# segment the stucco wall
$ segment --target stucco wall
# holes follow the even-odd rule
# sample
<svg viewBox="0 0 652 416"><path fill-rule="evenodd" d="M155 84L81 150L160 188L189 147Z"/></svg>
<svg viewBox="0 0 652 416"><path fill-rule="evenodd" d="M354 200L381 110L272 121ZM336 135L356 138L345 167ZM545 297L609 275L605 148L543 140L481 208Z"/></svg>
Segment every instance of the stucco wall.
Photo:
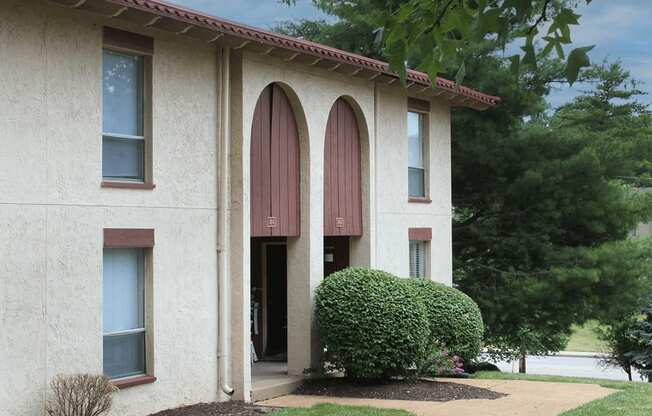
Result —
<svg viewBox="0 0 652 416"><path fill-rule="evenodd" d="M429 203L408 203L408 148L406 136L408 107L405 92L398 87L386 86L379 86L377 94L378 113L377 118L376 172L377 212L377 267L402 276L409 276L409 258L408 229L415 227L432 227L432 240L429 245L430 255L427 265L431 279L446 284L452 284L452 244L451 223L452 219L451 198L451 163L450 108L444 103L435 99L431 100L431 111L429 116L428 153L429 164L427 172L429 185L427 194L433 202Z"/></svg>
<svg viewBox="0 0 652 416"><path fill-rule="evenodd" d="M115 394L113 415L144 415L164 408L217 399L217 301L216 226L218 74L216 50L181 37L147 30L35 0L5 0L0 8L0 50L6 59L0 59L0 167L0 321L3 334L0 340L0 415L34 416L42 413L47 383L56 373L102 372L102 228L155 228L157 245L153 250L153 281L154 373L157 383L130 388ZM447 105L433 100L430 121L430 204L408 204L407 192L406 92L400 88L244 52L234 54L233 83L231 147L232 200L230 240L232 297L232 373L241 398L247 398L249 351L249 138L254 107L262 88L272 82L281 82L295 107L301 138L302 236L289 243L290 333L301 335L290 341L290 371L299 373L316 359L316 333L311 319L313 291L323 275L323 151L327 116L334 101L344 95L353 105L362 126L364 237L352 244L352 264L374 266L404 276L408 274L408 227L433 227L430 266L432 279L450 284L451 259L450 158L450 113ZM153 191L101 188L101 75L102 25L107 24L155 37L153 76Z"/></svg>
<svg viewBox="0 0 652 416"><path fill-rule="evenodd" d="M103 19L40 1L8 0L0 8L0 150L0 329L0 415L42 415L46 384L57 373L102 372L102 228L155 228L156 246L153 250L153 283L154 371L158 382L123 390L114 396L114 415L143 415L160 409L217 398L217 360L216 213L217 63L214 49L151 31L144 34L156 37L153 71L153 152L154 190L101 189L101 60Z"/></svg>
<svg viewBox="0 0 652 416"><path fill-rule="evenodd" d="M251 127L255 105L262 90L272 82L277 82L283 87L293 106L298 126L300 143L301 207L301 237L290 240L288 246L288 329L290 341L288 347L289 371L293 374L301 374L304 369L314 367L318 358L318 340L312 317L312 302L314 290L323 277L323 152L327 120L332 105L341 96L347 97L358 114L362 132L364 165L366 169L373 170L373 161L365 155L373 145L373 117L374 103L372 83L267 57L249 53L233 55L236 66L241 72L237 88L242 91L240 103L233 103L231 110L237 113L232 131L233 155L237 155L241 169L233 180L242 186L242 193L236 196L235 208L247 220L250 208L250 194L249 164ZM247 377L247 358L250 346L246 344L244 349L233 346L234 374L243 374L244 384L239 386L245 398L250 387ZM357 248L356 257L370 259L373 251L373 209L364 222L365 234ZM231 223L231 232L242 237L232 241L246 242L247 247L231 246L231 250L241 250L247 253L250 232L248 220L237 227L235 223ZM235 288L232 298L248 303L249 289L246 284ZM240 282L248 282L248 264L238 270L233 269L231 279ZM234 326L248 331L249 314L247 308ZM363 197L368 207L373 205L372 194L366 193ZM372 190L373 176L363 184L366 191ZM244 340L250 336L246 333L233 336Z"/></svg>
<svg viewBox="0 0 652 416"><path fill-rule="evenodd" d="M444 100L431 99L431 111L428 117L428 178L430 203L408 203L407 172L408 161L407 128L407 92L402 88L348 77L330 72L247 53L244 67L243 154L248 159L248 143L254 107L262 89L271 82L280 82L294 97L298 119L304 119L306 130L303 139L309 141L310 172L302 172L304 180L310 180L309 211L302 210L302 215L311 215L309 234L321 237L323 228L323 151L325 127L331 106L338 97L344 96L357 105L359 118L366 130L361 140L369 140L363 152L363 163L369 163L369 173L363 185L365 215L364 234L372 235L367 262L352 262L361 265L369 265L404 276L409 274L409 261L408 227L431 227L433 231L428 267L432 279L447 284L452 283L451 218L451 161L450 108Z"/></svg>
<svg viewBox="0 0 652 416"><path fill-rule="evenodd" d="M329 112L336 99L343 96L355 107L361 129L363 180L364 233L361 241L352 241L352 264L384 269L406 277L409 272L409 249L408 228L413 227L431 227L433 231L428 267L433 280L451 284L450 110L446 104L433 99L429 122L429 194L433 201L428 204L409 203L407 188L407 95L404 89L385 85L291 62L245 52L234 54L232 69L239 73L232 87L238 91L238 99L232 103L232 156L236 157L232 180L238 188L232 196L235 216L245 220L231 224L232 252L248 253L250 197L249 159L251 126L255 105L262 90L274 81L284 88L294 107L301 143L301 237L290 240L288 246L288 301L289 371L297 375L314 366L318 351L313 319L312 296L323 275L323 169L325 130ZM248 368L249 344L241 341L248 339L248 309L237 307L234 311L234 330L244 332L234 334L233 363L238 391L245 399L251 387ZM249 304L249 266L237 260L231 274L234 303Z"/></svg>

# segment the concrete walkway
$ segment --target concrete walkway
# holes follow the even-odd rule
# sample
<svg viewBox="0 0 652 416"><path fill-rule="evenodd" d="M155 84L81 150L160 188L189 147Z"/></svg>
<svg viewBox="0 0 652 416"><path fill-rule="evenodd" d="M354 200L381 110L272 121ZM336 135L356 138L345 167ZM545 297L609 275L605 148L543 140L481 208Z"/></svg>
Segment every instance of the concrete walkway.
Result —
<svg viewBox="0 0 652 416"><path fill-rule="evenodd" d="M382 408L402 409L420 416L458 416L463 415L486 416L555 416L586 403L613 394L615 390L604 388L597 385L503 380L456 380L446 379L438 381L460 383L488 389L509 395L495 400L458 400L446 402L432 402L370 399L342 398L315 396L289 395L257 403L264 406L297 407L310 407L316 404L327 403L346 405L368 406Z"/></svg>

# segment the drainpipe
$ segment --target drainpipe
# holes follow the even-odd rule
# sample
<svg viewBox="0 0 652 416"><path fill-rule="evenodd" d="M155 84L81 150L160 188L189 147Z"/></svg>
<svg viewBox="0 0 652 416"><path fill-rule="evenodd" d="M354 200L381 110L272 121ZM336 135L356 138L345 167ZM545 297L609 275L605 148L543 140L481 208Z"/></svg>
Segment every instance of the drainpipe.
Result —
<svg viewBox="0 0 652 416"><path fill-rule="evenodd" d="M228 265L227 267L228 257L226 252L228 233L227 206L229 202L229 189L228 185L229 163L230 119L230 50L227 46L219 51L220 84L219 129L219 153L220 157L218 189L218 225L217 234L218 244L217 248L218 266L218 374L219 388L230 397L235 391L230 385L228 365L230 361L229 348L229 336L230 328L229 313L230 309L229 298Z"/></svg>
<svg viewBox="0 0 652 416"><path fill-rule="evenodd" d="M378 140L379 94L378 81L374 81L374 116L373 120L374 132L374 155L373 172L370 171L370 175L373 175L374 179L374 193L373 191L374 202L373 206L374 212L373 219L374 217L374 235L371 237L375 240L372 242L374 249L373 264L369 264L371 268L377 268L378 256L378 243L377 234L379 229L378 220L378 187L379 179L377 175L377 165L379 161L378 156L378 149L379 145Z"/></svg>

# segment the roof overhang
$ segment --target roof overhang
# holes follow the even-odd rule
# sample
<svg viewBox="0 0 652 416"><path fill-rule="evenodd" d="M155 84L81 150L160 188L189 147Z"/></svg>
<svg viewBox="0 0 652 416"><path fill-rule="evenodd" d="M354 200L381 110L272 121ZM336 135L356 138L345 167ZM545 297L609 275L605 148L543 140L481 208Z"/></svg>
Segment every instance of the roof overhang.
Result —
<svg viewBox="0 0 652 416"><path fill-rule="evenodd" d="M399 78L389 67L387 63L312 42L283 35L255 28L223 19L206 15L157 0L50 0L71 8L100 14L113 19L118 19L196 39L200 41L277 57L289 62L294 62L343 74L348 76L392 84L400 85ZM417 71L409 70L405 87L409 93L430 97L434 96L449 101L451 106L472 108L478 110L483 110L497 105L501 98L481 93L465 86L458 86L455 82L439 77L432 84L427 74Z"/></svg>

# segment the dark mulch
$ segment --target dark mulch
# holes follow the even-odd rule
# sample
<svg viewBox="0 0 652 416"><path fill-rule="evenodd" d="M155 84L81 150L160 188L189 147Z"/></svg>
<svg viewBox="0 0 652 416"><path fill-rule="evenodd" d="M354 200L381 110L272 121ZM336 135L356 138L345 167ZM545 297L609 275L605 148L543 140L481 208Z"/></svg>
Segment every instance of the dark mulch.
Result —
<svg viewBox="0 0 652 416"><path fill-rule="evenodd" d="M399 381L383 384L363 384L353 383L343 378L332 378L330 379L317 379L308 381L296 390L294 394L357 398L423 401L433 401L442 402L463 399L498 399L506 395L482 388L462 384L434 381Z"/></svg>
<svg viewBox="0 0 652 416"><path fill-rule="evenodd" d="M235 401L230 402L212 403L203 403L195 405L165 410L149 416L259 416L270 413L277 409L262 407Z"/></svg>

